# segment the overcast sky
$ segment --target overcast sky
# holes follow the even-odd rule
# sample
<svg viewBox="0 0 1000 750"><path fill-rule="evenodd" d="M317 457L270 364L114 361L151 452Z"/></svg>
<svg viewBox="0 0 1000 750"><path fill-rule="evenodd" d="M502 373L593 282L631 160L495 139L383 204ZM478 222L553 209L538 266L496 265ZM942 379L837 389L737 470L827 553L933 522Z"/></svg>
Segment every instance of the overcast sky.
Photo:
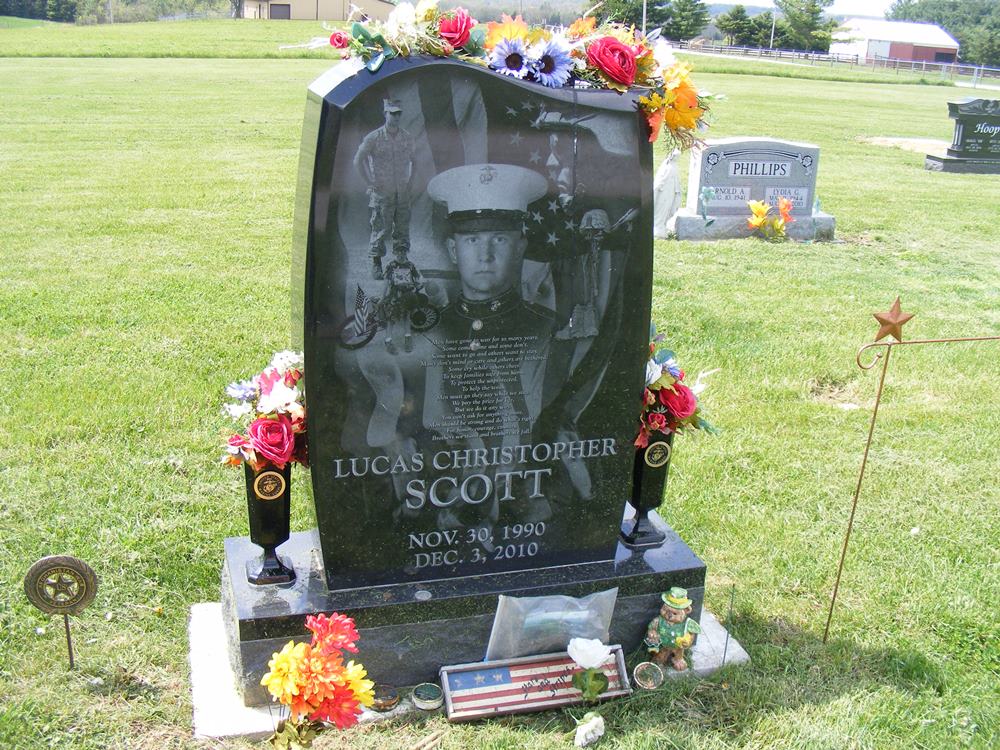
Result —
<svg viewBox="0 0 1000 750"><path fill-rule="evenodd" d="M894 0L835 0L833 5L826 11L830 13L850 15L860 15L872 17L882 17ZM746 0L746 5L767 6L773 6L772 0Z"/></svg>

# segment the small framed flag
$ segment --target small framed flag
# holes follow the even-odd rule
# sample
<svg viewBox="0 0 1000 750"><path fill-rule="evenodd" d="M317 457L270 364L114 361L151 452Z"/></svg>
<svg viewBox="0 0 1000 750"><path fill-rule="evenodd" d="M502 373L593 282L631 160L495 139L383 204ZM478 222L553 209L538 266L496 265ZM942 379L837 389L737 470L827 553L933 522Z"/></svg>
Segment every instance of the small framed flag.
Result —
<svg viewBox="0 0 1000 750"><path fill-rule="evenodd" d="M583 703L582 693L572 685L573 675L582 670L566 652L441 667L440 680L444 694L446 714L450 721L467 721L501 715L532 712ZM631 694L623 653L620 645L613 645L610 659L602 668L609 681L608 689L599 696L599 701Z"/></svg>

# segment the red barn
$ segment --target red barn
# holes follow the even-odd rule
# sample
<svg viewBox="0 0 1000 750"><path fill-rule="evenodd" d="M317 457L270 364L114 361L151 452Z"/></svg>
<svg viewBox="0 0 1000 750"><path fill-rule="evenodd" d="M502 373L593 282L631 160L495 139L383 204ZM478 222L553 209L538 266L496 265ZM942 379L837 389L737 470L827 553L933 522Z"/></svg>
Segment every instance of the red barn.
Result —
<svg viewBox="0 0 1000 750"><path fill-rule="evenodd" d="M889 21L859 18L852 18L844 21L843 25L834 33L834 39L830 49L830 53L858 55L859 61L871 62L882 59L892 59L921 62L956 63L959 43L937 25L924 23Z"/></svg>

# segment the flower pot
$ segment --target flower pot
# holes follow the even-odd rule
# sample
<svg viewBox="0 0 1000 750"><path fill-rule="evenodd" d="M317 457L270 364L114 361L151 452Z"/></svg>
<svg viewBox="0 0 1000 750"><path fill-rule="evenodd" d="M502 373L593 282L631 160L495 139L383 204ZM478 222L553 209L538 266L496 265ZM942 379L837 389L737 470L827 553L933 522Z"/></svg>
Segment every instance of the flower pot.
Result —
<svg viewBox="0 0 1000 750"><path fill-rule="evenodd" d="M244 464L247 488L247 499L251 542L263 547L263 556L246 562L247 580L256 585L289 583L295 580L295 570L278 557L275 549L290 538L290 486L291 466L290 462L282 470L268 464L255 471L249 464Z"/></svg>
<svg viewBox="0 0 1000 750"><path fill-rule="evenodd" d="M623 524L621 535L622 540L625 545L632 548L642 548L659 546L666 538L664 533L653 526L648 516L649 511L657 509L662 501L672 451L673 433L665 436L661 434L652 439L647 447L636 450L633 468L632 493L628 503L636 510L634 517Z"/></svg>

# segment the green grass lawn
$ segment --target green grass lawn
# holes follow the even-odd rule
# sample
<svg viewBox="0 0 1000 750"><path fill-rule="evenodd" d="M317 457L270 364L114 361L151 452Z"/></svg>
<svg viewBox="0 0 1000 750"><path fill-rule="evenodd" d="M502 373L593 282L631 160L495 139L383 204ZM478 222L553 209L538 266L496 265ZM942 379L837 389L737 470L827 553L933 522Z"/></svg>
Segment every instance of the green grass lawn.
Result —
<svg viewBox="0 0 1000 750"><path fill-rule="evenodd" d="M331 48L281 50L282 46L304 43L315 37L329 35L319 21L263 21L251 19L226 19L137 23L81 26L14 19L13 28L6 28L0 18L0 57L122 57L257 58L323 58L332 60L340 56Z"/></svg>
<svg viewBox="0 0 1000 750"><path fill-rule="evenodd" d="M725 619L732 585L737 599L730 627L754 661L702 682L686 681L603 708L610 732L599 748L988 748L998 741L1000 489L1000 383L997 344L900 349L894 357L830 644L819 642L877 377L856 368L853 354L875 334L873 311L886 309L897 294L917 317L905 330L912 338L1000 333L1000 177L927 173L918 154L861 144L863 135L951 138L944 88L701 73L698 83L729 98L717 105L714 135L772 135L821 145L818 189L824 208L838 218L838 242L830 244L656 243L654 312L689 373L720 367L703 398L720 435L680 439L662 513L709 565L707 606ZM305 88L327 65L318 60L7 59L0 59L0 334L6 345L0 363L0 517L5 563L0 569L0 748L239 748L251 743L192 741L186 623L192 602L217 600L223 537L247 533L242 477L217 465L222 387L252 372L289 341L289 274L292 209ZM316 747L397 749L447 725L442 748L567 748L571 718L560 712L451 727L439 718L324 735ZM103 580L96 604L75 622L79 670L67 673L60 622L33 611L21 592L21 578L34 559L57 552L89 559ZM312 523L298 476L293 528Z"/></svg>

